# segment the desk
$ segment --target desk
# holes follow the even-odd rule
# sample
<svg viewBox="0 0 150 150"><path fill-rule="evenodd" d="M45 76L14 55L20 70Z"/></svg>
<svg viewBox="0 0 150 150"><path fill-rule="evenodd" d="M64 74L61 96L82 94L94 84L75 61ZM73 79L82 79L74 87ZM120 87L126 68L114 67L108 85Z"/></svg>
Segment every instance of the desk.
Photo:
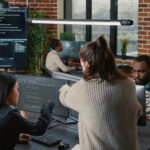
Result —
<svg viewBox="0 0 150 150"><path fill-rule="evenodd" d="M47 130L47 133L51 134L57 137L59 137L65 142L69 144L70 144L70 148L67 150L69 150L75 145L80 142L78 140L77 138L76 138L78 134L77 128L77 124L75 123L76 124L62 125L62 124L55 127ZM146 126L138 126L138 137L141 150L148 150L146 149L150 148L150 121L147 121ZM58 145L56 145L49 147L32 141L28 143L30 144L17 144L16 146L16 150L58 150ZM29 120L36 121L38 120L39 114L33 113L29 113Z"/></svg>
<svg viewBox="0 0 150 150"><path fill-rule="evenodd" d="M49 133L57 137L60 137L62 140L63 141L70 144L70 145L69 149L66 150L69 150L75 145L78 143L79 143L77 137L76 139L77 134L77 130L76 126L78 125L75 124L73 125L59 125L53 128L47 130L47 133ZM35 142L31 141L31 142L28 143L30 144L17 144L15 149L18 150L58 150L58 145L50 146L51 147L47 146L44 145L40 144L39 144Z"/></svg>
<svg viewBox="0 0 150 150"><path fill-rule="evenodd" d="M53 128L47 130L47 133L49 133L57 137L60 137L63 141L68 143L70 144L70 148L67 150L70 150L74 145L78 143L78 141L76 137L77 135L76 124L74 125L60 125ZM150 122L147 122L147 126L145 127L138 127L138 136L141 150L148 150L146 149L150 148ZM16 150L58 150L58 145L50 146L52 147L45 146L41 144L36 143L31 141L29 144L17 144L16 146Z"/></svg>

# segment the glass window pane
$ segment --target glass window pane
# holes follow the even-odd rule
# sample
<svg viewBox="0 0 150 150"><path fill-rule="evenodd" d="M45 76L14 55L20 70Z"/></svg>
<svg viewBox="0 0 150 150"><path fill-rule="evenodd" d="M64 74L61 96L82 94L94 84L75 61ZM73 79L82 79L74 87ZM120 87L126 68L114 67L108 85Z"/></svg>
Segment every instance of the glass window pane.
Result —
<svg viewBox="0 0 150 150"><path fill-rule="evenodd" d="M132 26L122 26L118 27L118 36L117 55L121 55L122 40L126 39L128 42L129 43L127 49L127 56L137 56L137 41L138 25L138 0L120 0L122 1L118 1L118 19L130 19L134 21L134 25Z"/></svg>
<svg viewBox="0 0 150 150"><path fill-rule="evenodd" d="M108 20L106 19L110 20L110 0L104 0L106 1L100 0L92 0L92 19L95 19ZM110 31L110 27L108 26L92 26L92 40L95 40L100 34L104 34L105 37L108 41L109 39Z"/></svg>
<svg viewBox="0 0 150 150"><path fill-rule="evenodd" d="M67 8L66 17L68 19L86 19L86 0L71 0L73 1L69 1L69 2L65 4L67 5L66 8ZM75 36L75 40L78 41L85 41L86 35L86 26L82 25L83 26L79 25L81 26L77 25L66 25L66 32L72 32Z"/></svg>

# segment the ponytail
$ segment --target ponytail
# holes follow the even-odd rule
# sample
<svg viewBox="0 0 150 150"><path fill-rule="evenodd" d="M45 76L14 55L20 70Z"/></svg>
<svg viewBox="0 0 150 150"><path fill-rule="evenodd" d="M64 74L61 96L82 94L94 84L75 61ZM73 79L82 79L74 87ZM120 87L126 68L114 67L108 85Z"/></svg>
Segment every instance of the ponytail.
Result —
<svg viewBox="0 0 150 150"><path fill-rule="evenodd" d="M106 39L105 40L104 35L100 35L96 40L97 47L105 49L109 48L108 47Z"/></svg>

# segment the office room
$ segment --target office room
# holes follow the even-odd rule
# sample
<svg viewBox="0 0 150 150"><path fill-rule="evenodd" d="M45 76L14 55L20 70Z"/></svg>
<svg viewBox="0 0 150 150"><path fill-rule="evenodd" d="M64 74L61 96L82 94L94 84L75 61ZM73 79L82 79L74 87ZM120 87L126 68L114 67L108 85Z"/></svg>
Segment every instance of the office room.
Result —
<svg viewBox="0 0 150 150"><path fill-rule="evenodd" d="M150 0L91 0L0 0L0 104L0 150L33 150L37 149L42 150L61 150L65 149L70 150L150 150Z"/></svg>

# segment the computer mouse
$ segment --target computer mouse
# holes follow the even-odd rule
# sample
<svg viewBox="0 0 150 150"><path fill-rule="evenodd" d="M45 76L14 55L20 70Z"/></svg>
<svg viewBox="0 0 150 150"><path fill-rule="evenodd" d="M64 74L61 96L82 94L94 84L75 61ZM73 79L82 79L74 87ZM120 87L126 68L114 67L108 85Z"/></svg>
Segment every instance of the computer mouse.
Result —
<svg viewBox="0 0 150 150"><path fill-rule="evenodd" d="M59 149L60 150L68 149L69 148L69 144L65 142L61 142L58 147Z"/></svg>

